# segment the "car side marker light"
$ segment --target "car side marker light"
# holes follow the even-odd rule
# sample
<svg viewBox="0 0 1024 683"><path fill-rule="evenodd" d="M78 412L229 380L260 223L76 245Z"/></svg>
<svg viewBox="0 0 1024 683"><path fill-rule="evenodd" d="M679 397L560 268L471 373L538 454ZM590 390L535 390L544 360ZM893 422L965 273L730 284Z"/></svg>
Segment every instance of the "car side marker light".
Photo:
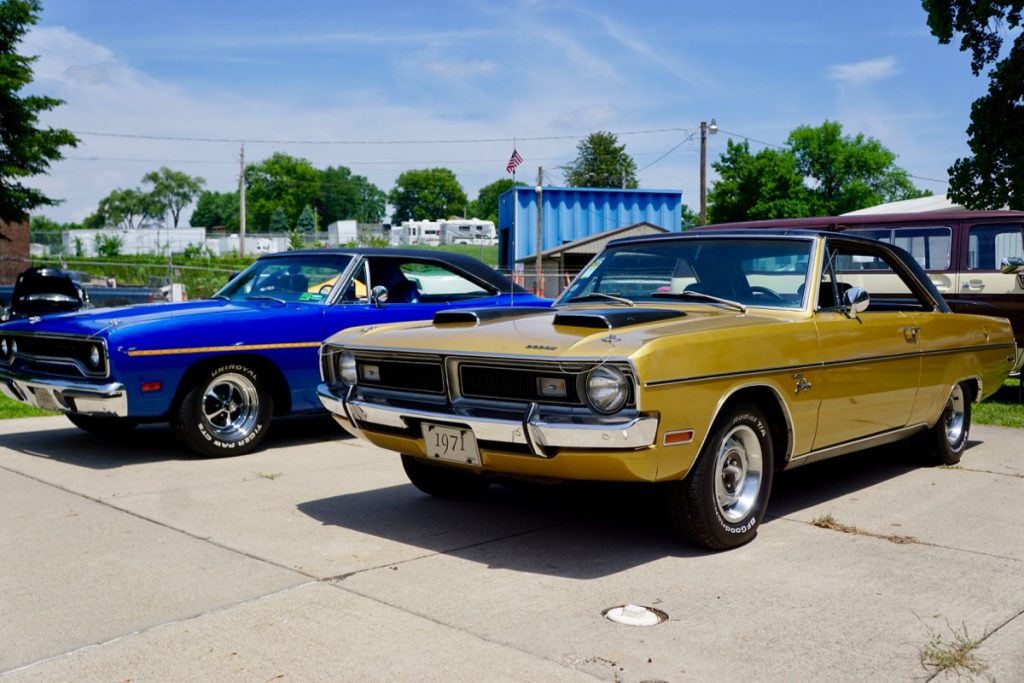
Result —
<svg viewBox="0 0 1024 683"><path fill-rule="evenodd" d="M688 429L686 430L681 430L666 432L663 439L663 445L667 446L688 444L692 442L694 437L694 429Z"/></svg>
<svg viewBox="0 0 1024 683"><path fill-rule="evenodd" d="M143 393L154 392L162 390L162 381L153 381L151 382L143 382L141 389Z"/></svg>

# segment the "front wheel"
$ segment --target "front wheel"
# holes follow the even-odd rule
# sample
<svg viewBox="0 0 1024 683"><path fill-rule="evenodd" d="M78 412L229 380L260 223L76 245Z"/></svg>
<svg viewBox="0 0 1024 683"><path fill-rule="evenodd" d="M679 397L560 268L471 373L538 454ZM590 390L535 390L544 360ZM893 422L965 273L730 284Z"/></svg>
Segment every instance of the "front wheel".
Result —
<svg viewBox="0 0 1024 683"><path fill-rule="evenodd" d="M939 419L928 433L932 462L936 464L949 466L959 463L967 445L971 420L971 390L963 382L953 387Z"/></svg>
<svg viewBox="0 0 1024 683"><path fill-rule="evenodd" d="M666 484L667 504L670 522L678 534L690 541L714 550L724 550L740 546L753 539L767 507L773 476L774 459L770 433L763 412L753 404L739 404L725 411L718 420L691 473L686 479Z"/></svg>
<svg viewBox="0 0 1024 683"><path fill-rule="evenodd" d="M491 483L484 477L459 468L433 464L403 453L401 457L403 468L412 484L421 491L435 497L450 499L470 499L482 495Z"/></svg>
<svg viewBox="0 0 1024 683"><path fill-rule="evenodd" d="M256 448L266 435L273 412L273 400L258 371L242 363L226 363L203 373L194 379L172 416L171 425L176 436L185 447L205 457L218 457L248 453Z"/></svg>

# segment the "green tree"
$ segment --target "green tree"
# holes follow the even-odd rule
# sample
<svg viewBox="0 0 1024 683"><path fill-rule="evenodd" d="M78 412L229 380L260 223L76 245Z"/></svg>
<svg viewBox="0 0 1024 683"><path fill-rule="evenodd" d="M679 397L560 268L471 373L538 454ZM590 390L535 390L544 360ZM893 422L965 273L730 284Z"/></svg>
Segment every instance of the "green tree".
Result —
<svg viewBox="0 0 1024 683"><path fill-rule="evenodd" d="M240 219L240 202L238 192L216 192L204 191L199 196L196 207L190 219L190 225L209 228L223 226L230 232L238 232Z"/></svg>
<svg viewBox="0 0 1024 683"><path fill-rule="evenodd" d="M147 193L135 188L115 189L107 196L100 200L96 213L103 218L104 226L116 226L128 229L134 229L139 227L145 218L152 217L156 211Z"/></svg>
<svg viewBox="0 0 1024 683"><path fill-rule="evenodd" d="M153 186L149 193L154 209L161 217L169 212L172 216L174 228L178 226L181 211L199 196L205 183L203 178L190 176L182 172L172 170L166 167L162 167L157 171L151 171L143 177L142 182Z"/></svg>
<svg viewBox="0 0 1024 683"><path fill-rule="evenodd" d="M638 188L636 175L637 169L635 161L625 150L625 144L618 145L617 136L609 132L600 131L592 134L577 144L577 156L574 161L564 167L565 171L566 185L573 187L617 188Z"/></svg>
<svg viewBox="0 0 1024 683"><path fill-rule="evenodd" d="M941 44L949 44L956 33L961 35L960 50L971 52L971 70L976 77L987 65L995 64L989 72L988 92L972 103L968 139L971 156L957 159L949 169L950 199L971 209L1024 209L1024 35L1022 19L1024 15L1024 0L923 0L922 4L928 15L928 25ZM1002 49L1004 36L1014 36L1013 44L1005 55Z"/></svg>
<svg viewBox="0 0 1024 683"><path fill-rule="evenodd" d="M814 215L810 193L803 183L803 177L798 170L795 156L787 150L763 149L755 155L751 154L748 142L735 143L728 139L726 152L712 166L719 176L708 193L708 215L710 223L806 216Z"/></svg>
<svg viewBox="0 0 1024 683"><path fill-rule="evenodd" d="M276 233L287 232L288 230L288 220L282 208L278 207L272 214L270 219L269 228L270 232Z"/></svg>
<svg viewBox="0 0 1024 683"><path fill-rule="evenodd" d="M497 224L498 220L498 198L502 194L515 186L526 186L527 184L521 181L514 181L510 179L500 179L481 188L476 199L469 204L467 213L472 217L491 221Z"/></svg>
<svg viewBox="0 0 1024 683"><path fill-rule="evenodd" d="M691 209L685 204L681 204L681 230L684 231L691 229L699 225L700 215Z"/></svg>
<svg viewBox="0 0 1024 683"><path fill-rule="evenodd" d="M276 153L262 162L245 168L245 178L247 190L247 219L254 230L267 230L271 216L276 208L281 207L288 216L298 216L306 205L315 205L320 185L320 172L307 160L280 153Z"/></svg>
<svg viewBox="0 0 1024 683"><path fill-rule="evenodd" d="M384 192L361 175L353 175L349 169L343 166L328 168L320 172L318 192L313 207L326 225L339 220L348 220L353 219L359 222L370 223L380 222L384 216L387 198Z"/></svg>
<svg viewBox="0 0 1024 683"><path fill-rule="evenodd" d="M397 179L394 187L389 194L389 200L395 209L392 219L395 224L410 220L428 220L463 214L467 206L467 198L453 171L445 168L411 170L403 172Z"/></svg>
<svg viewBox="0 0 1024 683"><path fill-rule="evenodd" d="M818 127L801 126L791 132L786 145L796 159L798 172L813 181L810 192L814 200L813 211L821 215L835 215L887 202L916 198L930 194L915 188L904 169L895 166L896 155L874 138L867 138L862 134L844 136L839 122L826 121Z"/></svg>
<svg viewBox="0 0 1024 683"><path fill-rule="evenodd" d="M78 139L67 129L39 128L39 113L52 110L64 102L58 99L39 95L23 95L22 91L34 80L32 66L37 58L18 54L17 49L29 27L37 23L41 8L39 0L0 0L0 220L10 222L22 222L30 211L41 206L52 206L59 203L39 190L23 186L21 179L46 173L51 162L62 159L61 146L77 147Z"/></svg>
<svg viewBox="0 0 1024 683"><path fill-rule="evenodd" d="M792 131L784 148L763 150L751 155L748 143L727 141L727 152L711 165L720 175L708 194L710 222L723 222L838 214L887 202L926 196L931 193L914 188L905 170L894 165L896 156L878 141L861 135L843 136L841 124L827 121L817 128L802 126Z"/></svg>
<svg viewBox="0 0 1024 683"><path fill-rule="evenodd" d="M303 209L296 223L295 228L296 231L302 233L311 233L315 231L317 227L317 222L315 213L311 206L306 205Z"/></svg>

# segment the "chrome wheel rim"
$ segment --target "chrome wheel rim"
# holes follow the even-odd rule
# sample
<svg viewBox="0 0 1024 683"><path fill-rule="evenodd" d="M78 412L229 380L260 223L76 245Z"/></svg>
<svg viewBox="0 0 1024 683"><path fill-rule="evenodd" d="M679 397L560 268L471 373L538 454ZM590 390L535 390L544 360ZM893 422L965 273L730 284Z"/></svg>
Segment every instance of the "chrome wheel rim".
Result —
<svg viewBox="0 0 1024 683"><path fill-rule="evenodd" d="M721 515L727 522L736 523L746 518L757 502L763 474L763 455L760 441L753 429L746 425L738 425L728 432L721 444L716 455L715 486L716 504Z"/></svg>
<svg viewBox="0 0 1024 683"><path fill-rule="evenodd" d="M952 446L958 445L963 437L965 422L965 397L962 387L958 384L953 389L947 401L943 416L947 442Z"/></svg>
<svg viewBox="0 0 1024 683"><path fill-rule="evenodd" d="M248 377L235 373L228 373L215 377L204 391L202 402L202 419L207 429L215 438L230 442L241 440L250 433L258 420L259 408L258 392L255 385Z"/></svg>

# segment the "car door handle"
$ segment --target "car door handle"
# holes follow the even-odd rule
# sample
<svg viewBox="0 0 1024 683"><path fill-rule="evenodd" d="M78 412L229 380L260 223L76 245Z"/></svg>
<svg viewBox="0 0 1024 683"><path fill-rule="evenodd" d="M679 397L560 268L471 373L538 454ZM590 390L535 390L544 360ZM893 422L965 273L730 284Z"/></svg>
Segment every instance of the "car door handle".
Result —
<svg viewBox="0 0 1024 683"><path fill-rule="evenodd" d="M904 327L902 331L907 342L916 342L921 329L918 327Z"/></svg>
<svg viewBox="0 0 1024 683"><path fill-rule="evenodd" d="M968 281L963 284L963 288L972 291L981 291L985 288L985 283L981 280L976 279Z"/></svg>

